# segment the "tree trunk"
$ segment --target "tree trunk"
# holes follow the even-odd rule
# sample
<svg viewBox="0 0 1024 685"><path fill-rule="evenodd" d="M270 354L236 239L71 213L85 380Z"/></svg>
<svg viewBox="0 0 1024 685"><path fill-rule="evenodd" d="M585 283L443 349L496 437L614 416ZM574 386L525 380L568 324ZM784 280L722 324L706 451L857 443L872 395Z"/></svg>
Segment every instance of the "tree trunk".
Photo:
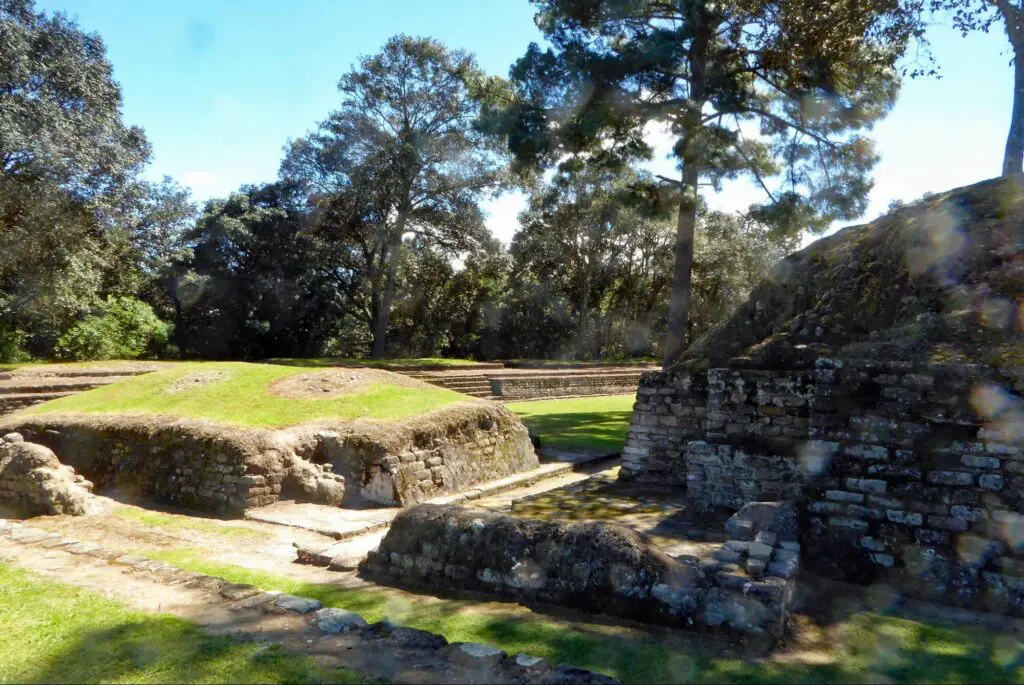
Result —
<svg viewBox="0 0 1024 685"><path fill-rule="evenodd" d="M694 239L698 202L699 179L702 161L700 136L702 113L706 87L707 47L711 37L706 27L695 36L690 55L691 71L689 104L683 120L684 149L682 156L681 197L677 223L674 266L669 315L662 368L667 369L677 361L683 352L689 317Z"/></svg>
<svg viewBox="0 0 1024 685"><path fill-rule="evenodd" d="M685 162L682 175L683 198L680 203L675 246L675 256L667 334L664 352L663 368L668 369L683 353L690 307L692 264L697 208L697 186L699 175L698 160L695 158Z"/></svg>
<svg viewBox="0 0 1024 685"><path fill-rule="evenodd" d="M1015 46L1014 75L1014 93L1010 126L1006 144L1002 172L1003 176L1020 173L1024 170L1024 45Z"/></svg>
<svg viewBox="0 0 1024 685"><path fill-rule="evenodd" d="M583 286L577 322L576 339L576 358L581 361L585 359L588 341L587 331L590 281L590 268L588 263L584 270Z"/></svg>
<svg viewBox="0 0 1024 685"><path fill-rule="evenodd" d="M387 352L387 332L395 287L406 218L404 210L397 218L390 248L384 291L381 297L374 329L374 336L371 357L375 359L383 359Z"/></svg>
<svg viewBox="0 0 1024 685"><path fill-rule="evenodd" d="M1006 32L1014 51L1014 92L1010 126L1006 143L1002 171L1003 176L1021 173L1024 168L1024 12L1005 0L996 4L1004 19Z"/></svg>

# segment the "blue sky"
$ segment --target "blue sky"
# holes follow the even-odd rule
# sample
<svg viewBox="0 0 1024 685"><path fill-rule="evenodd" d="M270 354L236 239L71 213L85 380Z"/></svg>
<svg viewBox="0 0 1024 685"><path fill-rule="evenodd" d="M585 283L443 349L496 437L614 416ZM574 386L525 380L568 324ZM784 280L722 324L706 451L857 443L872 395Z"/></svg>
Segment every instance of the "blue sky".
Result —
<svg viewBox="0 0 1024 685"><path fill-rule="evenodd" d="M386 3L341 0L38 0L39 9L65 12L103 37L123 91L125 121L144 127L155 151L148 174L155 179L167 174L191 187L197 199L226 194L243 184L274 179L286 139L303 135L337 105L336 81L361 55L375 52L393 34L426 35L474 53L485 70L505 77L509 66L539 34L533 23L533 7L525 0L392 0ZM866 219L883 213L892 199L913 200L927 191L939 191L998 175L1011 104L1012 72L1008 42L1002 31L965 38L939 25L929 34L943 77L908 81L892 114L875 128L875 136L882 159L875 172L876 185ZM521 196L510 195L487 203L492 231L507 242L518 226L516 215L523 205ZM713 207L740 209L757 197L754 187L743 181L728 184L722 193L708 198ZM660 173L675 175L673 162L662 159L672 145L665 136L651 137L662 152L650 168Z"/></svg>

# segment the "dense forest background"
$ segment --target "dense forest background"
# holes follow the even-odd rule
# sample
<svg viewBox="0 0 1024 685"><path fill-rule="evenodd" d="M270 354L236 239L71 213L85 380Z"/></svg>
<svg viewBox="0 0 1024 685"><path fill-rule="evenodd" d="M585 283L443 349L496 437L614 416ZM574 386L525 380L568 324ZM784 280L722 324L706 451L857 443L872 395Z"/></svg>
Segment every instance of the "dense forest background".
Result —
<svg viewBox="0 0 1024 685"><path fill-rule="evenodd" d="M1013 47L1024 16L1014 5L955 2L840 3L823 23L814 3L686 3L670 4L536 0L538 23L554 49L529 48L505 79L483 73L473 56L430 39L397 36L339 76L337 107L301 137L284 141L278 178L198 205L175 179L144 180L150 149L143 130L122 121L122 96L100 38L62 15L37 12L31 0L0 0L0 361L141 357L231 359L310 356L425 356L605 359L670 356L725 317L778 260L798 246L801 235L863 214L876 154L864 134L895 103L902 75L897 66L910 41L922 42L925 9L954 11L962 31L987 30L1004 19ZM757 180L767 199L741 215L710 211L698 190L741 175ZM529 194L520 229L507 247L488 232L479 203L514 188ZM640 169L652 152L641 136L648 122L665 122L678 135L679 179L654 177ZM1017 128L1008 137L1008 174L1020 168ZM765 27L759 34L731 29L753 24Z"/></svg>
<svg viewBox="0 0 1024 685"><path fill-rule="evenodd" d="M121 121L121 96L101 40L62 16L36 13L28 2L4 3L0 12L3 40L0 100L0 361L155 357L228 359L371 354L377 336L380 355L405 356L622 358L655 355L664 332L675 217L649 198L635 197L649 179L631 169L605 172L582 165L527 182L508 173L509 161L497 142L477 125L481 107L502 94L503 82L482 75L471 56L428 40L397 37L341 78L339 107L303 138L284 142L280 179L195 205L186 189L169 178L158 184L142 179L150 152L144 132ZM727 314L771 264L795 246L744 217L704 211L695 267L695 335ZM489 234L477 201L513 187L528 189L530 200L520 231L508 248ZM405 121L407 130L394 131L393 121Z"/></svg>

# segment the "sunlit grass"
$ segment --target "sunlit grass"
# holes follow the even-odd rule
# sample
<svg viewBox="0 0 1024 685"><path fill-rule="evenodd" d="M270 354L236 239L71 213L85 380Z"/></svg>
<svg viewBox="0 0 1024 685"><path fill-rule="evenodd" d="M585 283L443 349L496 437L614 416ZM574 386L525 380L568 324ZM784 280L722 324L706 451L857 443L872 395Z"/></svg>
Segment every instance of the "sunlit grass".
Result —
<svg viewBox="0 0 1024 685"><path fill-rule="evenodd" d="M432 386L411 388L377 383L353 393L337 397L305 399L272 395L269 391L272 382L308 371L304 368L235 362L214 363L183 363L170 370L148 374L35 406L24 411L28 414L67 412L137 414L155 414L209 420L238 425L269 427L283 427L321 419L348 420L362 418L382 420L400 419L419 414L456 402L466 400L465 396L450 390ZM174 382L194 372L218 372L224 375L223 379L174 392L168 391Z"/></svg>
<svg viewBox="0 0 1024 685"><path fill-rule="evenodd" d="M266 683L362 682L352 670L319 668L310 658L251 643L210 635L192 623L171 616L130 611L118 603L80 589L41 580L21 570L0 563L0 683L83 683L92 682L229 683L233 682Z"/></svg>
<svg viewBox="0 0 1024 685"><path fill-rule="evenodd" d="M468 359L435 357L415 358L366 359L362 358L328 357L320 357L318 358L276 358L265 360L265 363L293 366L314 367L348 366L385 367L447 366L477 366L480 362Z"/></svg>
<svg viewBox="0 0 1024 685"><path fill-rule="evenodd" d="M540 437L542 446L574 450L617 452L623 448L632 412L635 395L621 395L533 401L512 403L505 405L520 417L532 431Z"/></svg>

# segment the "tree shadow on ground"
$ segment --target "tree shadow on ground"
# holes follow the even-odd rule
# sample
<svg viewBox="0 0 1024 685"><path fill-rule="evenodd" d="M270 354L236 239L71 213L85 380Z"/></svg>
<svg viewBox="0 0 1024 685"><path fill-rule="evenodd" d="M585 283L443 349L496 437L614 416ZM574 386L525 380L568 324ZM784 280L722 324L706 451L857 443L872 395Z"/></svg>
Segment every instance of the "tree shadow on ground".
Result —
<svg viewBox="0 0 1024 685"><path fill-rule="evenodd" d="M631 410L617 411L573 412L525 415L522 420L534 434L541 436L541 448L559 448L611 453L621 451L624 445L632 412Z"/></svg>
<svg viewBox="0 0 1024 685"><path fill-rule="evenodd" d="M274 647L212 635L192 623L172 616L137 612L85 590L38 580L20 570L0 566L0 622L6 629L0 636L0 682L55 683L111 682L358 682L352 671L319 668L312 660Z"/></svg>
<svg viewBox="0 0 1024 685"><path fill-rule="evenodd" d="M979 682L1012 683L1024 680L1024 652L1016 636L925 624L901 618L865 613L850 617L835 631L835 640L814 651L791 646L765 651L763 642L708 635L688 635L683 631L651 631L648 637L602 634L575 626L573 631L559 631L544 622L494 620L480 630L484 641L499 642L513 640L541 645L544 657L612 675L628 683L781 683L932 682L969 683Z"/></svg>

